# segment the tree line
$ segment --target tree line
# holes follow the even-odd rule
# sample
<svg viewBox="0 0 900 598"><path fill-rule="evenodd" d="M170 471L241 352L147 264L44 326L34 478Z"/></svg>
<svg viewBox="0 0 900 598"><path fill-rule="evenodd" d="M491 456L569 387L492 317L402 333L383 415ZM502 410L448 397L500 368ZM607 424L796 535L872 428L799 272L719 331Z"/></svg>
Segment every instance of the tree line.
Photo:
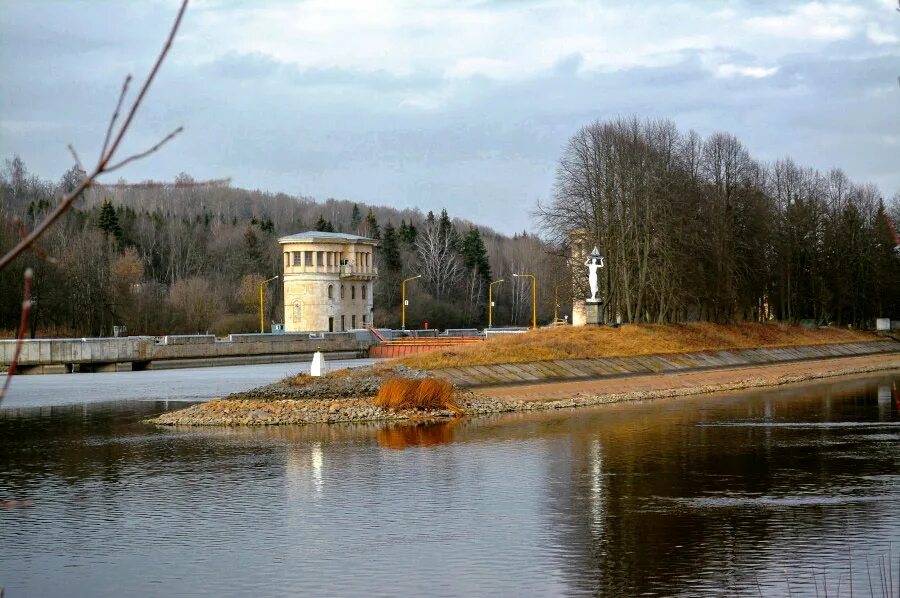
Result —
<svg viewBox="0 0 900 598"><path fill-rule="evenodd" d="M695 132L681 133L671 121L629 118L589 124L568 140L558 167L554 197L538 207L537 215L544 232L567 257L571 272L583 271L584 254L596 244L606 255L601 283L606 319L630 322L769 320L832 322L843 325L872 326L876 317L900 317L900 263L894 226L900 216L900 192L887 203L875 185L852 182L840 168L824 172L800 166L788 157L768 164L754 159L735 136L719 132L704 139ZM587 294L580 275L575 277L579 297Z"/></svg>
<svg viewBox="0 0 900 598"><path fill-rule="evenodd" d="M377 257L381 275L375 289L376 325L400 326L400 279L422 273L422 278L409 286L407 326L458 327L484 325L487 279L520 270L533 270L545 281L557 280L561 269L543 241L527 233L510 237L461 219L453 219L444 211L438 215L331 199L320 203L310 198L233 188L225 180L199 184L183 172L171 183L117 184L90 189L35 246L0 274L0 332L8 337L18 324L24 269L34 268L34 304L30 320L31 336L111 335L113 326L126 325L129 334L152 334L211 332L218 334L259 330L258 284L282 271L278 237L315 228L375 237L382 242ZM21 158L14 156L0 170L0 252L10 247L54 206L58 197L78 184L83 173L72 167L55 182L30 174ZM528 322L531 292L516 281L496 294L495 320L503 324ZM283 304L279 280L265 286L266 322L283 322ZM553 307L546 305L542 313L546 317Z"/></svg>

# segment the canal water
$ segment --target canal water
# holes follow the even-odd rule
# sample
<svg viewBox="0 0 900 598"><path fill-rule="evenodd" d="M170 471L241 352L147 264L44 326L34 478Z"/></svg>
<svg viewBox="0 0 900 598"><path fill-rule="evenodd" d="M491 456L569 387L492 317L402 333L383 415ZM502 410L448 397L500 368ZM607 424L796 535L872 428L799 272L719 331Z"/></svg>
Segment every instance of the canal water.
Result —
<svg viewBox="0 0 900 598"><path fill-rule="evenodd" d="M756 392L604 406L589 410L506 415L419 426L346 425L241 429L163 429L141 423L142 419L183 405L170 400L95 402L50 406L10 406L0 410L0 541L0 582L8 596L441 595L748 595L849 596L851 579L855 596L900 595L900 374Z"/></svg>

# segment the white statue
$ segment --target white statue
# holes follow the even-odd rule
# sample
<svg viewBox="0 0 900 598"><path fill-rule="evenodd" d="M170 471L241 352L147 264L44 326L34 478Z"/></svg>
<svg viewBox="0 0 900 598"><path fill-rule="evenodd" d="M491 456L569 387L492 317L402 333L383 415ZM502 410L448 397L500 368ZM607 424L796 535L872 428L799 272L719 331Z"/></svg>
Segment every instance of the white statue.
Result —
<svg viewBox="0 0 900 598"><path fill-rule="evenodd" d="M599 252L596 245L585 263L589 270L589 283L591 291L591 295L588 301L591 302L597 302L598 286L598 270L604 267L604 258Z"/></svg>

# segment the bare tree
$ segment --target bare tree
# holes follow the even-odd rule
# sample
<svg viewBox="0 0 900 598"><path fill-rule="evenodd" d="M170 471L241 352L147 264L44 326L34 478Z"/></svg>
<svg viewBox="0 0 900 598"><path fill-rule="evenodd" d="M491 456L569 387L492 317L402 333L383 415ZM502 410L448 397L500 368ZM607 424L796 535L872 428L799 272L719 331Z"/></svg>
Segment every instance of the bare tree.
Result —
<svg viewBox="0 0 900 598"><path fill-rule="evenodd" d="M461 265L453 237L441 228L439 221L433 219L423 224L416 240L416 248L422 275L428 288L435 299L442 300L446 298L450 290L457 282L461 274Z"/></svg>
<svg viewBox="0 0 900 598"><path fill-rule="evenodd" d="M132 78L130 74L125 78L118 100L107 127L102 147L96 164L90 172L86 172L74 147L70 144L69 149L78 169L85 173L80 182L73 188L65 193L53 210L0 259L0 270L4 269L20 254L31 247L71 206L100 176L120 169L130 163L141 159L155 152L182 131L182 127L177 128L147 150L119 159L117 153L133 121L138 110L172 45L188 5L188 0L183 0L163 47L117 130L117 123L125 101ZM30 296L31 272L29 269L25 282L25 297L22 310L23 317L15 353L17 358L23 340L31 305ZM0 394L0 402L2 402L11 376L15 371L15 362L10 364L8 377Z"/></svg>

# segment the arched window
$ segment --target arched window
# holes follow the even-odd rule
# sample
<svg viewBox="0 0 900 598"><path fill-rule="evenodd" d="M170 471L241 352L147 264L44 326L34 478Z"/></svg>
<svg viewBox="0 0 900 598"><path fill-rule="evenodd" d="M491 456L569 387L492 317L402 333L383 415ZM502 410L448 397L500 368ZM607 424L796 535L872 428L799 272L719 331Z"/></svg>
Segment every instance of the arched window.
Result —
<svg viewBox="0 0 900 598"><path fill-rule="evenodd" d="M361 296L363 300L367 299L367 290L368 284L364 283L361 287Z"/></svg>
<svg viewBox="0 0 900 598"><path fill-rule="evenodd" d="M355 289L356 289L355 285L351 285L351 299L355 301L356 295Z"/></svg>
<svg viewBox="0 0 900 598"><path fill-rule="evenodd" d="M345 297L345 286L343 285L341 285L340 292L340 298L343 300Z"/></svg>
<svg viewBox="0 0 900 598"><path fill-rule="evenodd" d="M333 285L328 285L327 294L328 299L333 299Z"/></svg>

